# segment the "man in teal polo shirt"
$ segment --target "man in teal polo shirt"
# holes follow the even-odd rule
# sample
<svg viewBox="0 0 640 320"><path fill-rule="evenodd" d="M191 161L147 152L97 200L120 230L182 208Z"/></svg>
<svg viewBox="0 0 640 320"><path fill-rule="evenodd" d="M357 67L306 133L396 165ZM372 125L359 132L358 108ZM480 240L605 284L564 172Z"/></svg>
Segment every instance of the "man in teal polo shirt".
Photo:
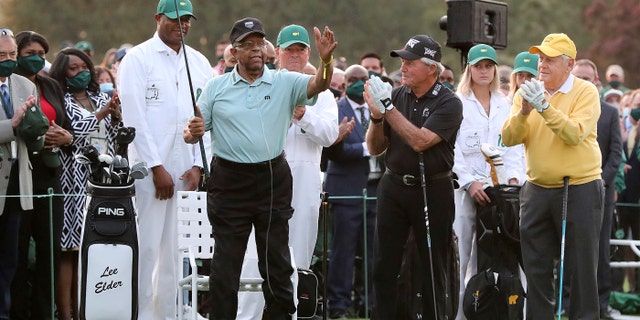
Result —
<svg viewBox="0 0 640 320"><path fill-rule="evenodd" d="M332 54L337 45L332 31L326 26L322 33L314 27L316 43L321 61L317 74L313 76L283 70L276 72L265 67L266 53L265 33L260 19L244 18L235 22L230 34L231 52L238 62L233 71L210 80L198 100L202 115L190 120L185 136L185 142L194 143L208 129L212 134L214 157L211 166L212 175L207 186L208 197L207 208L216 244L211 267L210 290L212 301L210 319L236 319L237 295L242 264L252 226L255 230L260 272L264 282L262 286L266 304L263 319L288 319L296 311L290 277L293 272L288 244L288 221L292 215L292 181L290 169L283 155L286 134L296 105L314 105L317 94L329 87L332 74Z"/></svg>

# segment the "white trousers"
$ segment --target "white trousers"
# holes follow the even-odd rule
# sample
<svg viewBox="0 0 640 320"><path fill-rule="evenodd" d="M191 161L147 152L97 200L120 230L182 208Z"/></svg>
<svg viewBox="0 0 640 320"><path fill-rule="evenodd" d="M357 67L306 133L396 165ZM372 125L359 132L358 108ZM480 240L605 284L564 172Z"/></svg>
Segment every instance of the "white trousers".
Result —
<svg viewBox="0 0 640 320"><path fill-rule="evenodd" d="M458 238L459 262L459 273L460 285L458 311L456 319L461 320L467 319L463 314L462 305L466 284L471 277L477 273L477 248L475 239L476 237L476 209L474 200L469 193L461 188L454 190L455 212L455 219L453 225L453 230Z"/></svg>
<svg viewBox="0 0 640 320"><path fill-rule="evenodd" d="M138 319L143 320L176 319L176 306L178 273L177 226L176 201L176 194L170 200L159 200L155 198L155 190L151 174L149 177L136 181L136 204L138 215L139 229L139 287L138 291L139 306ZM175 190L183 190L183 183L174 176Z"/></svg>

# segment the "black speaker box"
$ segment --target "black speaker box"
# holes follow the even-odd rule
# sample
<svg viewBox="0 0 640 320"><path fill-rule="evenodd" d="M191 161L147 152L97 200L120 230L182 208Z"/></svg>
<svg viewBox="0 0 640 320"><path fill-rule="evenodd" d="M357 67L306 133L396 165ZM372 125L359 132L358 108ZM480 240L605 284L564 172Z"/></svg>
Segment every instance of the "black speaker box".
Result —
<svg viewBox="0 0 640 320"><path fill-rule="evenodd" d="M467 50L471 47L477 44L486 44L498 49L506 48L507 44L507 4L499 2L487 0L447 0L447 19L446 23L447 39L446 46L459 49Z"/></svg>

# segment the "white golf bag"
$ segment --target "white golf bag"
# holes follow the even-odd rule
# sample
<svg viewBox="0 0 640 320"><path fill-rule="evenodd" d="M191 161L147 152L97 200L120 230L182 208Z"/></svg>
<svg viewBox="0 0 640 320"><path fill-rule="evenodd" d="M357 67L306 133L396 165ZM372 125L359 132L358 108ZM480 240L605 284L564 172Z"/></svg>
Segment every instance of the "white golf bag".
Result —
<svg viewBox="0 0 640 320"><path fill-rule="evenodd" d="M133 182L122 185L103 185L95 184L89 181L88 185L79 262L79 318L90 320L137 319L138 305L138 251L137 218L134 202L135 191Z"/></svg>

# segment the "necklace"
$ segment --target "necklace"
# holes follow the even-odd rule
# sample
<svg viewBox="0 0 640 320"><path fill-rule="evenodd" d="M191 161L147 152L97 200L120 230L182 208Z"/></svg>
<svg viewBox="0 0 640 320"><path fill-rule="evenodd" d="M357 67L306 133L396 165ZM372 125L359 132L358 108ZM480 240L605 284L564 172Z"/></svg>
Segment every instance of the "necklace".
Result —
<svg viewBox="0 0 640 320"><path fill-rule="evenodd" d="M91 100L88 96L86 96L82 98L76 97L74 94L74 101L75 99L77 103L81 105L81 107L93 113L95 110L95 108ZM81 101L83 100L90 102L88 107Z"/></svg>

